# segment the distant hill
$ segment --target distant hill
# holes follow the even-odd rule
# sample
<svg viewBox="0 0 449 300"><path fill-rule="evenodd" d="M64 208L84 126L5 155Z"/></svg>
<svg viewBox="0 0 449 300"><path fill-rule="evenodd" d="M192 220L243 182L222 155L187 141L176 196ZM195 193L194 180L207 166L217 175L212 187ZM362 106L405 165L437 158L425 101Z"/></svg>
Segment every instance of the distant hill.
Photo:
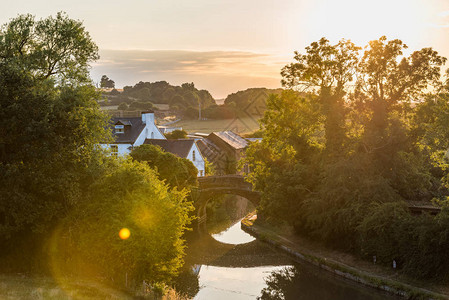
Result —
<svg viewBox="0 0 449 300"><path fill-rule="evenodd" d="M280 95L284 89L278 88L279 89L256 88L250 88L245 90L236 92L229 95L225 98L224 104L228 106L235 106L238 110L243 111L254 114L255 113L263 113L266 109L266 101L269 95L272 94Z"/></svg>
<svg viewBox="0 0 449 300"><path fill-rule="evenodd" d="M198 119L199 115L199 102L201 105L201 117L214 120L253 117L260 118L266 110L266 100L270 94L280 94L283 89L251 88L228 95L225 99L214 100L210 93L206 90L200 90L196 89L193 83L185 83L180 86L174 86L165 81L151 82L142 82L142 81L133 86L125 86L122 92L115 90L103 92L104 100L100 104L104 106L114 106L121 110L137 110L156 109L162 105L165 105L165 110L169 109L174 114L183 119Z"/></svg>
<svg viewBox="0 0 449 300"><path fill-rule="evenodd" d="M108 93L104 93L104 97L107 98L106 105L121 105L120 109L137 110L152 109L154 104L167 104L171 110L182 112L187 117L198 117L197 110L200 102L202 109L206 109L212 105L216 105L214 100L210 93L206 90L198 90L193 83L185 83L180 86L174 86L165 81L151 82L142 82L142 81L133 86L124 86L122 94L116 91L112 91Z"/></svg>
<svg viewBox="0 0 449 300"><path fill-rule="evenodd" d="M203 111L203 117L210 119L223 119L246 118L252 118L257 119L263 116L263 115L266 110L266 100L270 94L281 94L282 89L252 88L250 88L243 91L239 91L228 95L224 101L223 105L213 105Z"/></svg>

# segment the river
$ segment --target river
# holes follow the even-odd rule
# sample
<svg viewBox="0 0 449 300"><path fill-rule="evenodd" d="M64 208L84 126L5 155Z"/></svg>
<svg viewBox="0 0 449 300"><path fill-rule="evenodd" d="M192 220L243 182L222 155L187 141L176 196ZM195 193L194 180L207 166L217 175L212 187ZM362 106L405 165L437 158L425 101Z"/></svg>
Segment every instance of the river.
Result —
<svg viewBox="0 0 449 300"><path fill-rule="evenodd" d="M220 220L226 225L214 222L212 234L193 234L189 237L186 261L186 265L183 272L178 279L176 286L179 292L192 299L236 299L317 299L361 299L365 300L378 299L400 299L382 292L339 277L309 264L296 262L292 258L264 243L260 242L242 230L240 226L240 218L235 220L236 215L230 216L232 222ZM215 228L220 228L219 232Z"/></svg>

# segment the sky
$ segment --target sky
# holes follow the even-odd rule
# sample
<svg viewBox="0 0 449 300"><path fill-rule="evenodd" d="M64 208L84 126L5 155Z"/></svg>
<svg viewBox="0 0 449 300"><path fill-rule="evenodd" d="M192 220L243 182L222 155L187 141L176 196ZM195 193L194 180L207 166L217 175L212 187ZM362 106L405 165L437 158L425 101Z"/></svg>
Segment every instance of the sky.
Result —
<svg viewBox="0 0 449 300"><path fill-rule="evenodd" d="M445 57L449 57L449 0L231 0L131 0L125 1L107 0L15 0L0 8L0 23L4 24L19 14L30 13L40 18L55 14L59 11L65 11L72 18L81 20L100 49L100 59L92 65L91 75L94 82L98 82L103 74L114 80L117 88L143 81L159 81L164 80L176 85L186 82L194 82L197 88L209 90L216 99L225 98L228 94L252 87L262 87L275 88L280 87L280 69L292 61L294 50L302 52L307 45L323 36L336 43L341 38L349 39L361 46L365 46L367 42L385 35L390 39L399 38L409 46L409 52L426 47L432 47Z"/></svg>

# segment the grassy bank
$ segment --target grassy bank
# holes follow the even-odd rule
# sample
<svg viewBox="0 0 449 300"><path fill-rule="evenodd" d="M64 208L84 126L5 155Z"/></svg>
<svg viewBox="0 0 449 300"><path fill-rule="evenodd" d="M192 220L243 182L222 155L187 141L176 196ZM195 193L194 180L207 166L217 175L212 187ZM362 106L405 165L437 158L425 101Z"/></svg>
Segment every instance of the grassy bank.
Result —
<svg viewBox="0 0 449 300"><path fill-rule="evenodd" d="M449 299L449 287L427 282L422 282L405 277L395 270L368 262L346 253L328 249L317 243L302 237L295 235L291 229L287 227L279 228L257 221L256 215L249 215L242 222L242 229L255 236L260 240L273 245L277 248L289 254L299 261L304 261L348 279L410 299Z"/></svg>
<svg viewBox="0 0 449 300"><path fill-rule="evenodd" d="M85 300L90 299L106 299L110 300L119 299L137 299L186 300L188 299L178 294L173 288L165 287L164 291L152 292L147 284L145 291L142 289L136 290L120 291L93 281L70 278L63 278L56 280L50 277L34 275L16 274L0 274L0 299L8 299L12 300L21 299L51 299L66 300L81 299ZM161 292L166 294L161 296Z"/></svg>
<svg viewBox="0 0 449 300"><path fill-rule="evenodd" d="M30 276L18 274L2 274L0 277L0 298L3 299L133 299L129 294L111 289L96 283L66 278L57 281L49 277L37 276Z"/></svg>

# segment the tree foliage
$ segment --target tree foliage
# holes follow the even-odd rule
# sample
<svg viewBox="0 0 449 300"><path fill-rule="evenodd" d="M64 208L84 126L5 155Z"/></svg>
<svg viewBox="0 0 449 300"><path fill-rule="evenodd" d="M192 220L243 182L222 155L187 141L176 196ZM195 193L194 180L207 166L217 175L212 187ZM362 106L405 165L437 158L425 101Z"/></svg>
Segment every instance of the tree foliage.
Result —
<svg viewBox="0 0 449 300"><path fill-rule="evenodd" d="M187 132L183 130L175 130L166 134L165 135L167 139L183 139L187 138Z"/></svg>
<svg viewBox="0 0 449 300"><path fill-rule="evenodd" d="M159 180L164 180L166 184L172 188L176 187L179 189L187 188L197 185L197 175L198 171L191 161L185 158L181 158L174 155L174 154L163 151L159 146L151 145L141 145L133 150L130 155L134 160L147 163L151 167L158 171Z"/></svg>
<svg viewBox="0 0 449 300"><path fill-rule="evenodd" d="M83 191L83 178L89 162L96 158L95 147L100 141L108 139L108 133L104 128L108 118L99 110L95 100L98 96L93 86L88 83L88 62L97 57L97 48L83 28L80 22L72 20L60 12L55 18L51 17L38 21L29 15L22 15L2 26L0 44L0 110L1 122L0 141L1 182L0 229L2 236L7 238L16 233L29 230L43 231L68 209L81 198Z"/></svg>
<svg viewBox="0 0 449 300"><path fill-rule="evenodd" d="M111 79L109 79L109 77L105 75L104 74L101 78L100 83L100 87L105 88L115 88L115 82Z"/></svg>
<svg viewBox="0 0 449 300"><path fill-rule="evenodd" d="M191 220L188 213L193 210L192 202L186 202L186 192L171 189L157 178L158 174L145 163L126 161L110 172L92 185L88 194L89 200L80 205L65 221L66 232L71 234L68 237L78 253L74 254L85 258L85 264L90 265L101 275L111 277L119 280L127 275L130 282L141 283L143 279L150 283L169 282L182 265L185 245L182 236ZM119 231L123 228L127 228L130 232L129 238L125 240L120 240Z"/></svg>
<svg viewBox="0 0 449 300"><path fill-rule="evenodd" d="M260 210L261 217L272 222L286 222L294 226L298 232L333 246L356 252L366 256L378 255L385 264L395 258L407 273L422 277L438 276L431 268L441 275L449 270L446 264L438 268L432 263L420 263L434 259L439 262L444 255L430 253L431 247L444 250L447 244L444 238L445 230L440 224L440 219L445 219L445 210L437 217L424 216L420 218L410 216L406 203L412 201L432 206L432 198L445 202L448 195L447 173L448 159L448 91L441 79L441 67L446 60L431 48L425 48L404 57L403 50L407 47L401 40L389 40L382 37L377 40L371 41L362 53L361 48L346 40L333 44L324 38L311 44L304 53L295 52L295 62L282 69L284 87L301 92L286 91L268 99L266 112L261 121L262 142L250 144L246 159L252 171L247 177L257 189L263 192ZM439 235L439 239L427 239L427 235L432 236Z"/></svg>
<svg viewBox="0 0 449 300"><path fill-rule="evenodd" d="M2 26L0 32L0 57L2 61L18 68L23 71L29 72L34 78L42 80L51 78L58 82L69 82L73 84L79 82L83 83L90 82L88 71L90 63L98 59L98 48L80 21L70 19L66 14L59 12L55 17L51 16L41 20L37 20L30 14L18 16Z"/></svg>

